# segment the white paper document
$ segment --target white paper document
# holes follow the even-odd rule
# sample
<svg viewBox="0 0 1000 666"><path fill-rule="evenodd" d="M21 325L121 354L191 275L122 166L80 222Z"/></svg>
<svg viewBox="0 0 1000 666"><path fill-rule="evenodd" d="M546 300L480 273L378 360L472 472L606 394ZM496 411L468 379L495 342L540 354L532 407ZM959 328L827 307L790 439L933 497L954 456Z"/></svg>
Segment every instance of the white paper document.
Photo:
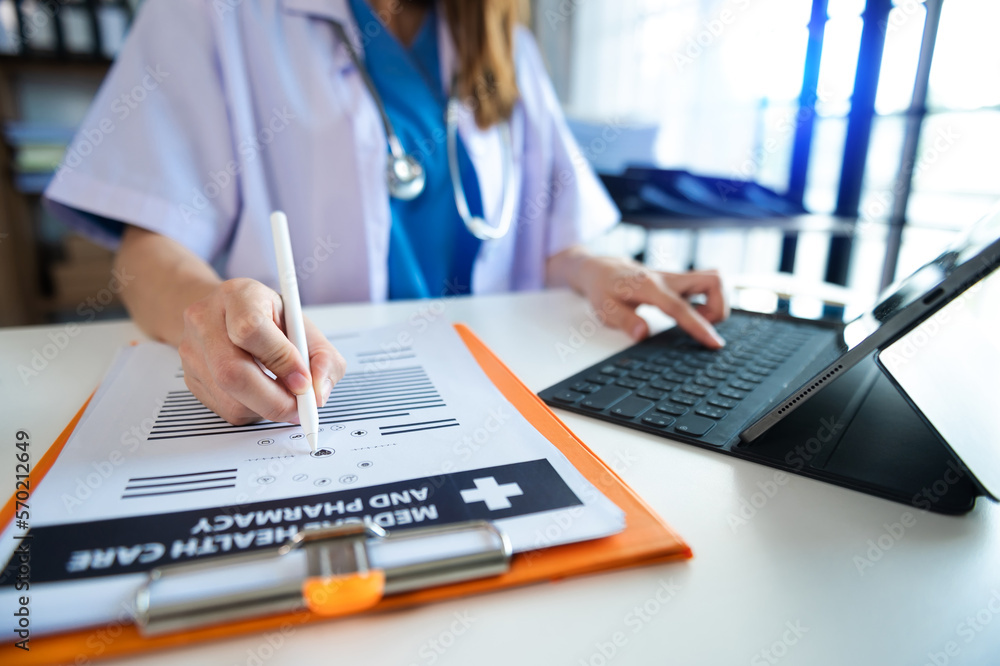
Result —
<svg viewBox="0 0 1000 666"><path fill-rule="evenodd" d="M421 321L329 337L348 361L348 371L320 412L320 450L311 454L300 426L269 422L233 427L207 409L186 389L177 351L151 342L122 350L56 463L31 495L30 591L16 591L10 571L0 583L0 608L11 608L19 595L30 594L33 634L129 621L135 594L150 568L275 547L304 529L366 519L391 531L475 519L491 519L509 538L516 552L607 536L624 529L624 514L573 468L559 450L534 429L488 379L451 325ZM23 531L11 524L4 533L2 558L7 563Z"/></svg>

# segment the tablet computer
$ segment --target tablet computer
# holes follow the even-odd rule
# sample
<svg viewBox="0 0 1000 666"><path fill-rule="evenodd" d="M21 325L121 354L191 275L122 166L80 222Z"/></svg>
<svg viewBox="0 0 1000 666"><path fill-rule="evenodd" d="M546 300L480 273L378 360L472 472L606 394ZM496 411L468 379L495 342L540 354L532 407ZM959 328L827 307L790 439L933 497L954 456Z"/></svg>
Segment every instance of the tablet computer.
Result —
<svg viewBox="0 0 1000 666"><path fill-rule="evenodd" d="M827 383L905 334L938 309L995 269L1000 262L1000 206L997 206L950 247L907 278L889 287L874 307L844 326L836 343L839 354L817 371L809 373L809 378L778 401L739 434L744 443L752 442L815 395Z"/></svg>

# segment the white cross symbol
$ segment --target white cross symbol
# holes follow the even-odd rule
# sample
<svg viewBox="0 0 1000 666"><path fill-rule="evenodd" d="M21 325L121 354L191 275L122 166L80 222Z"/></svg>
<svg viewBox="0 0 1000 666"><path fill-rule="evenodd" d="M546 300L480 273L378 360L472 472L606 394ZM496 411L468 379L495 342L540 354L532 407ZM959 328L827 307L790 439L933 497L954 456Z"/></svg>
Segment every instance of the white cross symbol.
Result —
<svg viewBox="0 0 1000 666"><path fill-rule="evenodd" d="M523 495L523 491L517 483L498 484L493 476L474 479L475 489L461 490L461 495L466 504L483 500L489 510L507 509L512 506L508 498L515 496Z"/></svg>

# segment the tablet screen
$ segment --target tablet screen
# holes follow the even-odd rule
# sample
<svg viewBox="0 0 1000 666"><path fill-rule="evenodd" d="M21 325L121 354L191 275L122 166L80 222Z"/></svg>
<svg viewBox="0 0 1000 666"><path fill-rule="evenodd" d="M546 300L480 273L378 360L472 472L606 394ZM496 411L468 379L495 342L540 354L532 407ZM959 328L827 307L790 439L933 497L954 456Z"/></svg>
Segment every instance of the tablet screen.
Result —
<svg viewBox="0 0 1000 666"><path fill-rule="evenodd" d="M920 299L925 299L954 272L965 263L977 257L1000 237L1000 208L996 208L993 212L978 222L954 245L910 275L887 288L876 305L871 309L845 326L844 341L848 349L852 349L876 332L882 326Z"/></svg>
<svg viewBox="0 0 1000 666"><path fill-rule="evenodd" d="M993 497L1000 497L1000 415L997 383L1000 378L1000 269L994 271L946 304L926 320L883 350L879 356L880 363Z"/></svg>

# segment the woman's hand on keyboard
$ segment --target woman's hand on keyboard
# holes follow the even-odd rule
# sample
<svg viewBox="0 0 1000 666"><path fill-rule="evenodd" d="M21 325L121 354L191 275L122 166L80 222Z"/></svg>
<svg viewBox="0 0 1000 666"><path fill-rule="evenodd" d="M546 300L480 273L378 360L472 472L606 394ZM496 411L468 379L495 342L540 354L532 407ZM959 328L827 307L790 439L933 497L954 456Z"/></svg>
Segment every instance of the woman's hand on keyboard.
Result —
<svg viewBox="0 0 1000 666"><path fill-rule="evenodd" d="M640 304L653 304L675 320L677 324L701 344L713 349L724 346L725 342L712 325L725 319L729 314L729 308L718 272L713 270L672 273L652 270L628 259L594 256L576 246L550 258L548 268L549 285L554 286L564 284L572 287L588 299L603 323L626 332L636 341L649 335L648 325L635 311ZM693 304L690 299L702 295L704 303Z"/></svg>

